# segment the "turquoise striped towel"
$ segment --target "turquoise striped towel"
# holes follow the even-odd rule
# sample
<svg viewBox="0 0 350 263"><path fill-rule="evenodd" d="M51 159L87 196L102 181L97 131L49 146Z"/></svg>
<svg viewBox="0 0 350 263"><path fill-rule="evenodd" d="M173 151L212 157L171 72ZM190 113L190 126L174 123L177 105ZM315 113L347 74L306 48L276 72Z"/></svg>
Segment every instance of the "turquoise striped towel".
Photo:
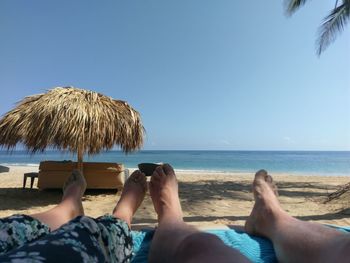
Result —
<svg viewBox="0 0 350 263"><path fill-rule="evenodd" d="M256 263L265 262L277 262L277 261L272 244L269 240L264 238L255 236L251 236L246 233L242 231L231 229L226 229L222 230L209 230L205 232L211 233L217 236L226 244L231 247L239 250L239 251L253 262L258 262ZM148 230L146 231L132 231L132 234L134 246L134 256L131 262L138 263L143 263L147 262L148 254L151 242L154 232L153 230ZM350 227L340 227L332 226L344 231L350 232Z"/></svg>

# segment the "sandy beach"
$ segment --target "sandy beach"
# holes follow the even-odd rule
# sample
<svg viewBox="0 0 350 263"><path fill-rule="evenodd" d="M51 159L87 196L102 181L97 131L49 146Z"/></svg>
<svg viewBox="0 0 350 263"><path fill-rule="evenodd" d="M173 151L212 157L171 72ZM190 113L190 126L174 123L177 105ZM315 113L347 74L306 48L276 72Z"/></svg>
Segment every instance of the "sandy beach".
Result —
<svg viewBox="0 0 350 263"><path fill-rule="evenodd" d="M209 172L203 173L195 172L177 171L181 203L183 208L185 221L195 225L202 226L243 225L254 204L251 189L253 174L239 173L225 173ZM279 188L279 199L284 209L292 215L304 220L343 226L350 226L350 198L342 198L326 204L323 203L328 193L335 191L339 185L350 182L350 177L305 176L285 174L272 174ZM61 197L61 191L55 190L39 191L36 187L36 181L33 189L29 189L29 181L26 188L22 189L23 173L38 171L38 167L32 167L10 166L9 172L0 172L0 216L4 217L17 213L29 214L47 210L59 202ZM111 212L116 202L120 196L120 192L101 190L87 190L83 202L86 215L96 217ZM134 227L153 226L156 222L156 217L151 200L148 194L136 214L134 220Z"/></svg>

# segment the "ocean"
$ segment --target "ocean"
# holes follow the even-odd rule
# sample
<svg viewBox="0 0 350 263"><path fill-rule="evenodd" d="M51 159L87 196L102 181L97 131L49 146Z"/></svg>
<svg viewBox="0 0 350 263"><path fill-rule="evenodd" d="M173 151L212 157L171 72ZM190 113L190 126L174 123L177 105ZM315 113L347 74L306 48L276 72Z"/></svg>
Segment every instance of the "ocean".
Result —
<svg viewBox="0 0 350 263"><path fill-rule="evenodd" d="M223 172L249 172L253 173L260 169L265 169L272 173L306 174L311 175L327 175L331 176L340 175L350 176L350 151L336 151L332 152L326 151L154 151L151 150L147 151L141 151L126 155L120 151L108 151L92 156L85 156L84 161L109 162L123 163L128 168L136 168L138 163L145 162L157 162L170 163L176 170L208 171ZM76 156L66 152L52 151L48 151L32 155L24 151L17 150L12 152L0 151L0 165L17 165L30 166L37 165L44 160L76 160Z"/></svg>

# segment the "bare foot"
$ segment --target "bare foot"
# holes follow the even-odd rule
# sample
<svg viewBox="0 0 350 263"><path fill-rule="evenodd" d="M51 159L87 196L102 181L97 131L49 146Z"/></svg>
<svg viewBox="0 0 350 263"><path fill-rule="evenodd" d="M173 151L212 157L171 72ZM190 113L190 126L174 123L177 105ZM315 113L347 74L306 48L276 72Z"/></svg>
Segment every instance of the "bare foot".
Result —
<svg viewBox="0 0 350 263"><path fill-rule="evenodd" d="M273 181L272 177L264 170L260 170L255 174L255 178L253 184L253 190L255 201L255 203L251 213L246 222L245 226L245 230L250 234L260 235L265 236L268 230L267 228L272 225L278 216L285 214L281 207L277 198L278 194L277 187Z"/></svg>
<svg viewBox="0 0 350 263"><path fill-rule="evenodd" d="M147 183L146 176L138 170L135 170L127 180L124 185L124 187L120 198L113 212L114 216L123 220L126 221L129 226L131 225L132 218L136 211L139 207L144 199L147 188Z"/></svg>
<svg viewBox="0 0 350 263"><path fill-rule="evenodd" d="M151 178L150 185L150 193L153 203L156 212L158 216L158 222L162 221L166 217L168 220L183 221L182 215L182 211L179 198L178 191L178 185L174 170L169 164L164 164L164 165L157 167L153 174Z"/></svg>
<svg viewBox="0 0 350 263"><path fill-rule="evenodd" d="M79 170L73 170L72 174L70 176L64 184L63 189L63 193L62 202L71 204L74 212L78 215L80 215L84 214L84 212L81 200L83 196L87 186L86 180L82 174Z"/></svg>
<svg viewBox="0 0 350 263"><path fill-rule="evenodd" d="M86 189L87 185L85 178L79 170L75 169L76 170L73 170L71 175L70 175L65 183L64 182L63 189L63 196L69 195L69 193L77 191L81 197L84 193Z"/></svg>

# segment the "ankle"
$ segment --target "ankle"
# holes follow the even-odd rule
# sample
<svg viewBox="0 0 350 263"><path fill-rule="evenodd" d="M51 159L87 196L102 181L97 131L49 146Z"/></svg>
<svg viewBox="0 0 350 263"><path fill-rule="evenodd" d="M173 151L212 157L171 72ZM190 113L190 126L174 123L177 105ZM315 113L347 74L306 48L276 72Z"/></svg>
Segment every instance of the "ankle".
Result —
<svg viewBox="0 0 350 263"><path fill-rule="evenodd" d="M171 209L161 209L163 210L159 213L158 214L158 221L159 223L164 222L184 222L183 220L183 216L181 211L179 212L175 211Z"/></svg>
<svg viewBox="0 0 350 263"><path fill-rule="evenodd" d="M56 207L59 208L63 208L64 212L65 210L69 219L70 218L72 219L78 216L84 215L84 210L81 202L73 202L70 200L64 200Z"/></svg>
<svg viewBox="0 0 350 263"><path fill-rule="evenodd" d="M64 191L62 199L74 199L81 200L82 197L81 188L77 186L70 186L69 188Z"/></svg>
<svg viewBox="0 0 350 263"><path fill-rule="evenodd" d="M294 218L287 214L284 210L280 209L276 211L271 212L270 216L267 216L264 221L264 222L265 223L260 226L261 233L262 232L268 237L272 239L274 235L280 233L281 229L285 229L285 227L291 224L291 220L295 219Z"/></svg>
<svg viewBox="0 0 350 263"><path fill-rule="evenodd" d="M113 216L117 218L121 219L125 221L129 224L131 223L134 212L131 207L118 203L114 209L113 212Z"/></svg>
<svg viewBox="0 0 350 263"><path fill-rule="evenodd" d="M131 226L132 218L132 217L129 212L121 211L117 211L113 213L113 216L118 219L125 221L128 225L129 227Z"/></svg>
<svg viewBox="0 0 350 263"><path fill-rule="evenodd" d="M64 195L62 198L61 203L63 203L71 206L74 205L72 206L77 206L81 204L82 202L81 196L77 194L77 195L70 194L68 195Z"/></svg>

